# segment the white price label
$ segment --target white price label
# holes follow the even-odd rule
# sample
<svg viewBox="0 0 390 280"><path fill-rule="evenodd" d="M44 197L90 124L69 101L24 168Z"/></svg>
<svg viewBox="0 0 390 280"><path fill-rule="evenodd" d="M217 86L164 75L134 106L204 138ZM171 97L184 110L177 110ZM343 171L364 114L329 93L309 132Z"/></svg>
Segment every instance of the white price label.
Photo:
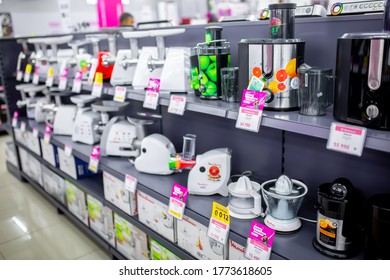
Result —
<svg viewBox="0 0 390 280"><path fill-rule="evenodd" d="M51 137L51 133L46 132L44 135L44 144L49 144L50 142Z"/></svg>
<svg viewBox="0 0 390 280"><path fill-rule="evenodd" d="M238 118L236 124L236 128L237 128L254 132L258 132L260 128L260 126L262 115L263 110L252 109L241 107L240 106Z"/></svg>
<svg viewBox="0 0 390 280"><path fill-rule="evenodd" d="M103 90L103 84L99 83L94 83L93 85L92 92L91 94L96 97L100 98Z"/></svg>
<svg viewBox="0 0 390 280"><path fill-rule="evenodd" d="M271 252L271 248L264 244L260 241L250 238L248 238L245 252L244 256L249 259L252 260L269 260Z"/></svg>
<svg viewBox="0 0 390 280"><path fill-rule="evenodd" d="M230 226L226 224L221 222L214 218L211 218L210 221L208 229L207 236L213 239L222 244L226 244L228 237Z"/></svg>
<svg viewBox="0 0 390 280"><path fill-rule="evenodd" d="M169 205L168 213L177 219L182 220L184 216L185 206L186 206L186 202L188 195L188 190L187 188L176 183L174 183L172 188L170 200Z"/></svg>
<svg viewBox="0 0 390 280"><path fill-rule="evenodd" d="M186 104L186 98L187 97L183 96L172 95L170 99L169 107L168 108L168 112L174 114L183 115L185 110Z"/></svg>
<svg viewBox="0 0 390 280"><path fill-rule="evenodd" d="M46 80L45 86L46 85L48 87L52 87L54 83L54 76L48 76Z"/></svg>
<svg viewBox="0 0 390 280"><path fill-rule="evenodd" d="M63 77L62 76L59 80L59 87L58 85L59 90L64 91L66 89L67 85L67 78Z"/></svg>
<svg viewBox="0 0 390 280"><path fill-rule="evenodd" d="M145 99L143 105L144 109L145 108L156 110L158 104L159 94L158 92L146 91Z"/></svg>
<svg viewBox="0 0 390 280"><path fill-rule="evenodd" d="M23 81L26 83L28 83L30 80L31 76L31 72L26 72L24 73L24 77Z"/></svg>
<svg viewBox="0 0 390 280"><path fill-rule="evenodd" d="M39 134L39 132L38 128L33 128L33 134L34 138L38 138Z"/></svg>
<svg viewBox="0 0 390 280"><path fill-rule="evenodd" d="M88 79L87 81L88 85L92 85L94 81L95 76L98 64L98 60L95 58L94 57L91 61L91 65L90 70L88 75Z"/></svg>
<svg viewBox="0 0 390 280"><path fill-rule="evenodd" d="M72 88L72 92L75 93L79 93L81 92L82 84L82 80L76 79L74 79Z"/></svg>
<svg viewBox="0 0 390 280"><path fill-rule="evenodd" d="M99 161L99 159L95 157L93 157L91 155L88 167L89 170L95 173L97 173L98 169Z"/></svg>
<svg viewBox="0 0 390 280"><path fill-rule="evenodd" d="M126 98L126 87L117 86L116 88L115 86L114 99L112 100L119 102L124 102Z"/></svg>
<svg viewBox="0 0 390 280"><path fill-rule="evenodd" d="M357 156L361 156L363 151L364 146L367 133L367 129L362 127L352 126L339 123L333 122L330 128L330 132L327 144L327 149L349 154Z"/></svg>
<svg viewBox="0 0 390 280"><path fill-rule="evenodd" d="M36 85L40 84L39 83L39 73L35 73L34 72L33 77L32 83Z"/></svg>
<svg viewBox="0 0 390 280"><path fill-rule="evenodd" d="M66 144L65 147L64 152L67 157L71 157L72 155L72 148L71 144Z"/></svg>
<svg viewBox="0 0 390 280"><path fill-rule="evenodd" d="M136 192L137 184L137 179L135 177L128 175L126 175L125 178L125 183L124 188L129 191L129 192L134 193Z"/></svg>
<svg viewBox="0 0 390 280"><path fill-rule="evenodd" d="M23 77L23 71L19 70L18 72L17 70L16 80L18 81L22 81Z"/></svg>
<svg viewBox="0 0 390 280"><path fill-rule="evenodd" d="M20 130L23 132L27 131L26 130L26 122L22 121L20 126Z"/></svg>

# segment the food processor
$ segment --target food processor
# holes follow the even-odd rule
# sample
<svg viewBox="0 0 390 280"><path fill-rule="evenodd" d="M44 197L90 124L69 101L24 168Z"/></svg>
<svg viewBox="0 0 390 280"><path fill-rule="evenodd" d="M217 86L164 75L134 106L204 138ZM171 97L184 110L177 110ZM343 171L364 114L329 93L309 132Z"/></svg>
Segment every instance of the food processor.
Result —
<svg viewBox="0 0 390 280"><path fill-rule="evenodd" d="M301 222L297 215L297 213L308 190L307 186L303 183L297 180L291 179L285 175L281 175L278 179L275 179L264 182L261 187L263 197L267 206L266 212L270 213L266 217L264 221L267 226L277 231L286 233L298 230L301 226Z"/></svg>

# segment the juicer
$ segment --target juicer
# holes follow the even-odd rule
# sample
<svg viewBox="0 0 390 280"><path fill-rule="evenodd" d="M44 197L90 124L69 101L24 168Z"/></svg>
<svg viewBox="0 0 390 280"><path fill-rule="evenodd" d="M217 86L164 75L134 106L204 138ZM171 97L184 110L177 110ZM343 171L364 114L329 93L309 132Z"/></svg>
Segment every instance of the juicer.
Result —
<svg viewBox="0 0 390 280"><path fill-rule="evenodd" d="M165 37L180 34L185 32L185 28L176 28L174 29L165 29L149 31L150 36L156 37L156 47L143 47L140 54L138 63L135 72L132 86L133 85L134 89L145 89L147 86L150 78L160 79L161 77L163 67L166 60L166 56L167 50L165 47Z"/></svg>
<svg viewBox="0 0 390 280"><path fill-rule="evenodd" d="M96 99L94 96L85 94L87 95L76 95L70 97L71 101L78 107L73 127L72 141L79 142L87 144L92 145L96 143L100 140L100 135L96 132L94 128L99 123L100 119L100 114L92 110L90 106Z"/></svg>
<svg viewBox="0 0 390 280"><path fill-rule="evenodd" d="M281 175L278 179L270 180L265 182L261 185L262 195L267 206L266 212L268 213L264 221L267 226L279 232L284 232L284 233L296 231L301 227L301 222L297 215L298 211L305 196L308 190L307 186L303 183L297 180L291 179L285 175Z"/></svg>
<svg viewBox="0 0 390 280"><path fill-rule="evenodd" d="M139 58L139 54L138 39L141 38L149 37L150 35L149 31L127 31L125 32L121 32L124 38L129 39L130 43L130 49L119 50L117 54L113 71L110 82L113 85L131 85L133 81L134 75Z"/></svg>

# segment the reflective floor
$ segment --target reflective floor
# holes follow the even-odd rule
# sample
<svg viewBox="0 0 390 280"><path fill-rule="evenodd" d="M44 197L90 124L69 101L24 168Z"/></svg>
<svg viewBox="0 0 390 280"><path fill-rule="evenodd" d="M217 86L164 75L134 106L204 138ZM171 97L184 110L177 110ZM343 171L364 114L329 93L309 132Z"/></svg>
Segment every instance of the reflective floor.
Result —
<svg viewBox="0 0 390 280"><path fill-rule="evenodd" d="M95 260L110 259L110 257L103 251L86 235L81 231L64 216L57 214L56 208L49 203L36 191L27 183L23 183L19 181L11 174L7 172L4 148L4 143L11 138L8 136L0 136L0 260L6 259L17 260L17 259L30 260L36 259L41 260L49 260L53 259L62 260L76 259L85 260Z"/></svg>

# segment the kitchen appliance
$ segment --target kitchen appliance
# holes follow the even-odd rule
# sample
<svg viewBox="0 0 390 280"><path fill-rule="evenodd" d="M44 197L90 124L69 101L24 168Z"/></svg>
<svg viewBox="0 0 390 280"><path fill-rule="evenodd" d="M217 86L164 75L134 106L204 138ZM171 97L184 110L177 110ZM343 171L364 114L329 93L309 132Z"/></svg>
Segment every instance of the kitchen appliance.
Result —
<svg viewBox="0 0 390 280"><path fill-rule="evenodd" d="M237 182L233 182L228 185L229 195L229 202L228 207L230 216L241 219L254 219L262 214L262 209L261 196L259 192L261 187L259 183L252 181L245 175L239 178Z"/></svg>
<svg viewBox="0 0 390 280"><path fill-rule="evenodd" d="M110 82L113 85L130 85L132 84L136 68L139 58L139 54L138 39L141 38L149 37L150 33L147 31L130 31L126 32L122 32L122 36L130 41L130 50L124 49L118 51L115 62L113 71Z"/></svg>
<svg viewBox="0 0 390 280"><path fill-rule="evenodd" d="M140 155L134 160L134 165L137 170L144 173L163 175L168 175L173 173L173 170L170 169L167 163L167 159L172 155L176 154L175 147L169 139L163 135L159 134L151 134L142 140L140 149L141 151Z"/></svg>
<svg viewBox="0 0 390 280"><path fill-rule="evenodd" d="M150 78L160 79L161 77L163 67L166 60L166 56L167 50L165 47L165 37L180 34L186 31L184 28L176 28L172 29L164 29L149 31L149 35L156 38L157 47L143 47L140 54L138 63L134 74L133 85L134 89L145 89L147 86Z"/></svg>
<svg viewBox="0 0 390 280"><path fill-rule="evenodd" d="M357 14L376 13L383 12L385 7L385 1L371 0L373 1L359 0L330 0L328 4L327 15L329 16L348 15Z"/></svg>
<svg viewBox="0 0 390 280"><path fill-rule="evenodd" d="M388 193L374 195L374 196L369 198L368 205L368 226L366 232L367 232L365 248L365 259L375 259L390 260L390 238L389 240L390 232L390 194Z"/></svg>
<svg viewBox="0 0 390 280"><path fill-rule="evenodd" d="M82 75L81 79L86 81L88 77L89 65L95 54L96 58L98 53L98 48L97 44L98 40L91 38L86 38L86 39L72 41L72 42L68 43L68 45L72 48L73 52L73 57L71 61L74 72L81 71ZM85 48L80 48L85 45L94 44L95 44L96 41L96 51L94 48L95 53L93 55L87 52Z"/></svg>
<svg viewBox="0 0 390 280"><path fill-rule="evenodd" d="M291 179L285 175L281 175L278 179L275 179L264 182L261 186L262 194L264 200L267 206L267 210L268 214L265 219L264 222L267 226L277 231L286 233L298 230L301 226L301 222L297 215L298 211L305 196L308 190L307 186L303 183L297 180Z"/></svg>
<svg viewBox="0 0 390 280"><path fill-rule="evenodd" d="M294 14L292 11L296 5L289 3L277 4L270 5L274 13L270 20L270 39L242 39L239 43L238 49L239 57L239 99L240 101L243 90L247 88L249 82L253 76L264 80L265 84L263 91L267 92L267 99L264 108L270 110L295 110L299 108L298 97L299 78L297 76L297 69L304 61L304 53L305 43L299 39L294 38ZM288 22L281 21L284 17ZM280 12L281 18L277 17Z"/></svg>
<svg viewBox="0 0 390 280"><path fill-rule="evenodd" d="M86 107L96 100L96 97L89 95L75 95L70 98L72 102L76 104L78 108L73 126L72 141L79 142L87 144L92 145L96 143L100 140L100 134L97 133L94 128L99 123L100 119L100 114L94 111L93 112L91 107Z"/></svg>
<svg viewBox="0 0 390 280"><path fill-rule="evenodd" d="M363 240L362 235L361 225L364 219L363 211L364 206L364 202L357 190L347 178L338 178L332 183L323 184L319 186L317 195L318 205L316 235L313 241L313 247L323 254L338 258L346 258L351 257L358 253L359 247Z"/></svg>
<svg viewBox="0 0 390 280"><path fill-rule="evenodd" d="M390 87L390 68L389 64L390 56L390 26L388 23L390 19L390 4L388 0L384 16L384 24L383 28L384 32L378 33L353 33L345 34L338 39L337 46L336 76L333 114L335 118L341 121L377 129L390 130L390 96L387 91Z"/></svg>
<svg viewBox="0 0 390 280"><path fill-rule="evenodd" d="M16 86L16 90L20 91L22 100L18 100L16 104L18 108L26 107L27 118L34 119L38 122L44 122L46 117L41 105L46 104L47 100L45 97L37 97L37 94L41 92L46 92L47 90L46 86L43 85L39 86L32 84L21 84Z"/></svg>
<svg viewBox="0 0 390 280"><path fill-rule="evenodd" d="M18 77L16 79L19 81L21 81L23 77L23 71L25 70L28 63L33 52L31 52L28 48L27 39L17 39L17 43L22 45L22 49L19 54L18 57L17 62L16 73L20 73Z"/></svg>

